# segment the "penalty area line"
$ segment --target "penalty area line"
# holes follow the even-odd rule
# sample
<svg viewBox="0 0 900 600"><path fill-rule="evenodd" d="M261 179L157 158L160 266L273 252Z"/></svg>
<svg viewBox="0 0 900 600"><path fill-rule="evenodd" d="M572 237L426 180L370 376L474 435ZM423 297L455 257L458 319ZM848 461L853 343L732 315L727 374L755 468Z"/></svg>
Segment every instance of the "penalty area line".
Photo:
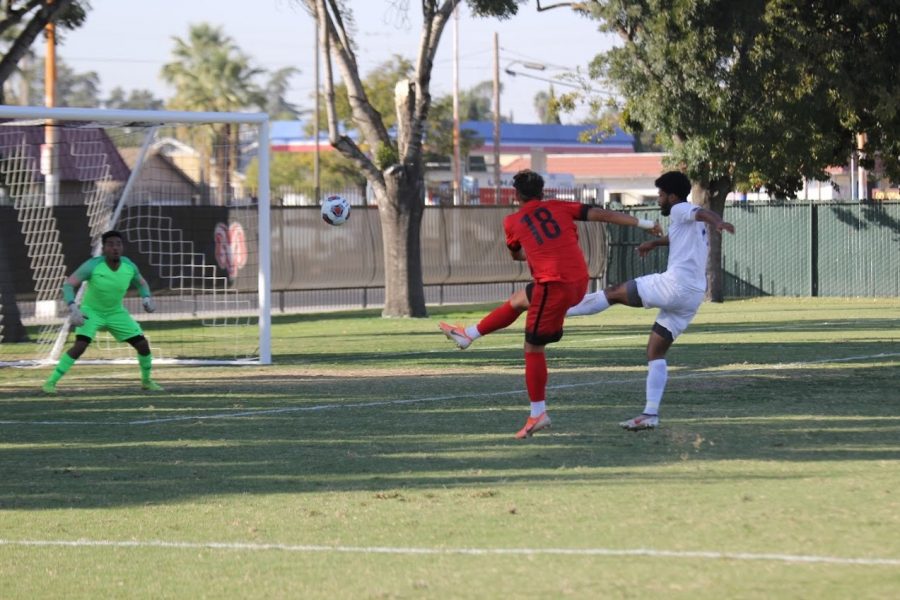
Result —
<svg viewBox="0 0 900 600"><path fill-rule="evenodd" d="M277 408L239 411L223 413L183 415L123 421L103 421L49 420L36 421L0 420L0 425L85 426L139 426L194 421L249 418L299 412L311 412L331 410L370 408L463 399L488 398L521 394L526 390L520 389L511 390L458 394L345 404L336 403L307 406L290 406ZM761 372L801 368L807 365L811 365L897 357L900 353L880 353L872 355L827 358L811 361L780 363L765 366L712 372L704 371L670 375L669 380L686 379L732 377ZM559 390L602 385L639 383L646 379L642 374L635 377L589 381L576 383L548 385L547 390Z"/></svg>
<svg viewBox="0 0 900 600"><path fill-rule="evenodd" d="M348 404L326 404L311 406L298 406L205 415L167 417L129 421L130 425L149 425L169 422L254 417L295 412L347 409L370 408L419 403L425 403L464 398L483 398L521 394L525 390L515 389L513 390L448 395ZM739 376L743 374L769 370L776 370L801 367L807 365L900 356L900 353L881 353L876 355L821 359L814 361L790 363L781 363L770 366L714 372L690 373L671 375L668 379L691 379L704 377L713 378ZM547 385L547 390L566 389L599 385L622 384L641 382L645 380L645 375L621 379L584 382L568 384Z"/></svg>
<svg viewBox="0 0 900 600"><path fill-rule="evenodd" d="M648 548L621 549L611 548L463 548L364 546L341 546L265 543L219 542L186 542L151 540L144 541L134 540L121 541L80 539L76 540L12 540L0 539L0 546L91 548L183 549L196 550L275 551L306 553L338 553L412 555L466 555L479 556L502 555L546 555L626 557L726 560L739 561L765 561L789 563L876 566L900 566L900 558L862 557L851 557L774 553L755 553L699 550L695 551L664 550Z"/></svg>

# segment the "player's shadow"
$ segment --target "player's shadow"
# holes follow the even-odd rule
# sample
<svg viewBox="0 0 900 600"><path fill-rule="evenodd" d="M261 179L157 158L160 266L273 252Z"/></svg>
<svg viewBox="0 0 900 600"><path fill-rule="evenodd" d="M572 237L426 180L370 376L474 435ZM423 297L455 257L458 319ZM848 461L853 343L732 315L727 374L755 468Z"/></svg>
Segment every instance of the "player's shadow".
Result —
<svg viewBox="0 0 900 600"><path fill-rule="evenodd" d="M797 364L822 357L817 343L707 343L695 332L695 342L681 345L671 368L661 429L637 433L624 432L615 424L642 408L644 376L639 349L561 344L548 353L551 371L548 393L554 428L523 441L512 438L526 415L527 399L521 373L521 349L483 347L477 352L438 352L416 358L420 370L386 376L376 370L366 375L368 353L308 354L305 358L353 365L354 374L304 375L235 374L232 378L194 376L172 384L168 394L148 396L118 382L89 381L86 393L49 398L0 395L5 420L0 458L0 509L88 508L183 501L198 497L244 494L411 490L439 487L493 487L516 481L537 485L619 485L639 479L653 485L676 475L657 470L649 476L644 467L689 461L764 461L772 468L678 470L677 477L687 484L721 480L792 479L796 472L779 466L791 462L900 460L900 417L885 410L885 394L896 385L896 369L865 361L832 364L823 370ZM868 354L897 352L896 344L866 342ZM858 349L850 342L840 347L841 356L853 356ZM750 356L766 362L757 367L745 364Z"/></svg>

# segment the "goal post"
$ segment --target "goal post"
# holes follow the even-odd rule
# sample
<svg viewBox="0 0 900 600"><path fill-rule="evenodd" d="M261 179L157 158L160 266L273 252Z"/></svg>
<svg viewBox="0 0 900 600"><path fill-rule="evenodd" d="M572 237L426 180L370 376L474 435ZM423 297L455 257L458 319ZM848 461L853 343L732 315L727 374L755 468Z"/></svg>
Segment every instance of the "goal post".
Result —
<svg viewBox="0 0 900 600"><path fill-rule="evenodd" d="M0 106L0 364L52 364L72 339L60 290L65 278L89 257L99 255L101 233L114 228L124 234L125 255L136 263L151 286L158 309L152 314L145 314L135 291L129 291L124 304L141 324L159 363L271 364L271 260L269 174L269 122L266 113L226 113ZM102 333L83 358L89 360L134 360L134 350ZM24 323L28 338L9 339L15 319ZM248 180L246 166L252 157L258 161L255 180Z"/></svg>

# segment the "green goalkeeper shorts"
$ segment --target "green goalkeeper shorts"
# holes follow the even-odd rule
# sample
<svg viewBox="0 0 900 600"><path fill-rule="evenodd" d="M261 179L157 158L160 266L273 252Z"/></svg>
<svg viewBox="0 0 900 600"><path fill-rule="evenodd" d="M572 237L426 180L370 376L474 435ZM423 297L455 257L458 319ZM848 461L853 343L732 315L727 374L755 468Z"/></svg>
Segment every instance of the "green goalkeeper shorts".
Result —
<svg viewBox="0 0 900 600"><path fill-rule="evenodd" d="M85 324L75 329L75 334L87 337L93 340L97 332L103 329L107 330L117 341L121 342L143 334L141 327L124 307L112 312L96 312L89 306L83 304L80 308L85 317Z"/></svg>

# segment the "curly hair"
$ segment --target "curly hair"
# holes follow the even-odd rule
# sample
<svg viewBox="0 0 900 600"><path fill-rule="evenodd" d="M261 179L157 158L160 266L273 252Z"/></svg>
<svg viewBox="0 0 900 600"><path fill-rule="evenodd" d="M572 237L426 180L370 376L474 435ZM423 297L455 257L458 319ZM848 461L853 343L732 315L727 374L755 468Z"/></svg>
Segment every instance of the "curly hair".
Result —
<svg viewBox="0 0 900 600"><path fill-rule="evenodd" d="M513 186L521 196L527 199L543 199L543 193L544 181L541 175L529 169L524 169L516 173L513 178Z"/></svg>
<svg viewBox="0 0 900 600"><path fill-rule="evenodd" d="M664 192L674 194L681 200L685 200L690 193L692 185L690 179L683 173L679 171L668 171L655 180L654 185Z"/></svg>
<svg viewBox="0 0 900 600"><path fill-rule="evenodd" d="M106 243L107 239L115 237L120 239L120 241L124 239L121 233L115 230L111 230L102 234L101 239L102 243Z"/></svg>

